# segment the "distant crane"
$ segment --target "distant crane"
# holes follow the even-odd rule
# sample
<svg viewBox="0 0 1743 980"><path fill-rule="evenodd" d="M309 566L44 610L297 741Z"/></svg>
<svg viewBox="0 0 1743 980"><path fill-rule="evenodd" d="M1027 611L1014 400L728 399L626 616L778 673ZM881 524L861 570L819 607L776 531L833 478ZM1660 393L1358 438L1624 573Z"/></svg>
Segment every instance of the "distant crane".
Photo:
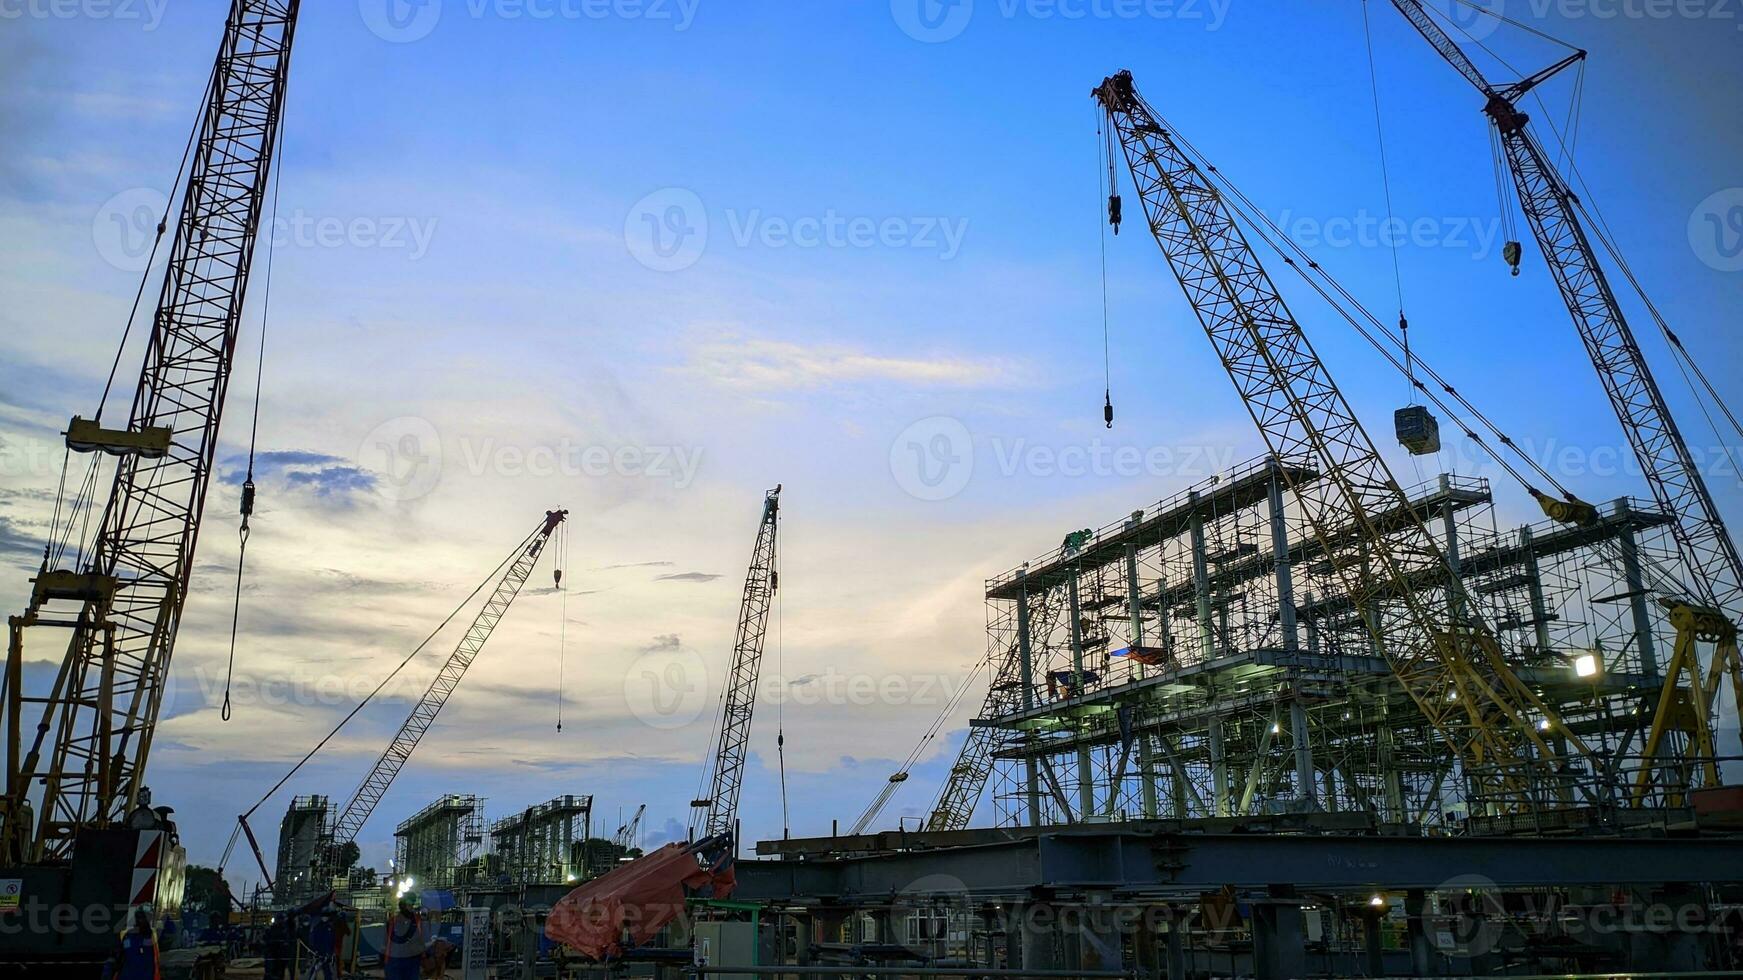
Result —
<svg viewBox="0 0 1743 980"><path fill-rule="evenodd" d="M1529 116L1517 107L1522 98L1546 80L1587 56L1579 49L1547 68L1505 86L1494 85L1417 0L1392 0L1395 7L1454 69L1476 87L1486 100L1484 108L1502 147L1522 208L1660 510L1674 519L1671 528L1693 595L1661 598L1679 635L1645 752L1650 759L1669 726L1679 674L1685 669L1704 724L1722 672L1729 673L1738 710L1743 711L1743 662L1737 655L1736 624L1743 611L1743 560L1634 336L1579 216L1585 207L1528 128ZM1705 678L1701 678L1693 647L1697 638L1715 645Z"/></svg>
<svg viewBox="0 0 1743 980"><path fill-rule="evenodd" d="M692 801L691 828L693 839L724 836L735 841L737 810L770 611L778 585L776 562L776 537L780 486L766 492L753 552L743 588L732 661L723 692L721 716L711 755L708 795Z"/></svg>
<svg viewBox="0 0 1743 980"><path fill-rule="evenodd" d="M1312 459L1322 478L1312 486L1289 486L1348 594L1354 599L1402 689L1461 762L1473 786L1496 809L1513 810L1532 804L1534 795L1567 761L1539 731L1554 731L1581 757L1591 752L1541 697L1514 674L1441 549L1400 487L1248 244L1217 186L1138 94L1129 71L1107 77L1093 91L1128 166L1149 227L1273 456ZM1111 221L1118 221L1117 194L1109 207ZM1293 630L1292 616L1285 610L1284 630Z"/></svg>
<svg viewBox="0 0 1743 980"><path fill-rule="evenodd" d="M494 589L428 687L334 822L331 836L318 850L315 868L300 890L292 882L277 883L293 898L322 892L342 863L341 855L353 842L394 781L529 578L550 537L566 519L568 510L548 510L536 528L515 546ZM238 820L252 847L255 838L246 821L252 809ZM256 847L256 856L265 875L265 863ZM294 772L314 754L313 750L290 772ZM553 575L560 586L561 569ZM290 779L288 774L278 785Z"/></svg>
<svg viewBox="0 0 1743 980"><path fill-rule="evenodd" d="M626 852L635 846L643 817L647 807L645 803L638 806L630 820L618 828L613 838L614 845L622 851Z"/></svg>

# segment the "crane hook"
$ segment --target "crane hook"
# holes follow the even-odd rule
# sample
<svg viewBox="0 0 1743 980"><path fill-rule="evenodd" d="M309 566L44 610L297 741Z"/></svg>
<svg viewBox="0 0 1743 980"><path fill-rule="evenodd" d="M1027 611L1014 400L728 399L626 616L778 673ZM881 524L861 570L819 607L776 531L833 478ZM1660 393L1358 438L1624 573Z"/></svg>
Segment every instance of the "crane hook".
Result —
<svg viewBox="0 0 1743 980"><path fill-rule="evenodd" d="M1108 209L1109 221L1115 235L1118 235L1122 219L1122 201L1119 193L1111 193L1108 199Z"/></svg>
<svg viewBox="0 0 1743 980"><path fill-rule="evenodd" d="M1103 415L1106 428L1111 429L1113 426L1114 414L1114 410L1111 404L1111 389L1104 392L1104 410Z"/></svg>

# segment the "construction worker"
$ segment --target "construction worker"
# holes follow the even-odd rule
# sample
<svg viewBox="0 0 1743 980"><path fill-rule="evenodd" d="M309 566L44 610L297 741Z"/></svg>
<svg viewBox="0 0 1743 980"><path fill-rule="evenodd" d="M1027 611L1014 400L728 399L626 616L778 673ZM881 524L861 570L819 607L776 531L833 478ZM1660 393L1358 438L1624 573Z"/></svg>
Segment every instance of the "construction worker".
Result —
<svg viewBox="0 0 1743 980"><path fill-rule="evenodd" d="M427 943L424 924L410 897L401 897L395 914L387 920L385 934L385 980L418 980Z"/></svg>
<svg viewBox="0 0 1743 980"><path fill-rule="evenodd" d="M112 973L114 980L161 980L158 942L149 910L143 908L135 909L131 927L121 935Z"/></svg>
<svg viewBox="0 0 1743 980"><path fill-rule="evenodd" d="M310 950L310 965L306 976L310 980L319 976L323 980L335 980L335 955L336 945L333 919L334 913L330 910L322 912L310 928L308 943Z"/></svg>
<svg viewBox="0 0 1743 980"><path fill-rule="evenodd" d="M264 980L284 980L291 963L295 933L294 926L288 913L276 914L265 933L263 945Z"/></svg>

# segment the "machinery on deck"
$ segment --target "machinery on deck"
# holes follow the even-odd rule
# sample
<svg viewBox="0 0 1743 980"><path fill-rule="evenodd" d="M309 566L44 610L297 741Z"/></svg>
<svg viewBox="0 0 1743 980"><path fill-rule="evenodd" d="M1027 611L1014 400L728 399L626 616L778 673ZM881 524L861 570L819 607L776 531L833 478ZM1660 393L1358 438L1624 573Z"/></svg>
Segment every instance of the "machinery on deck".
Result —
<svg viewBox="0 0 1743 980"><path fill-rule="evenodd" d="M74 416L66 432L69 454L89 455L91 465L82 484L64 482L61 506L26 613L11 619L0 729L7 739L5 796L0 802L0 878L19 882L21 902L108 909L104 923L71 930L25 930L23 941L8 941L0 957L7 963L55 961L63 971L91 970L129 907L150 904L170 910L179 900L181 850L165 808L153 811L145 774L191 574L281 117L299 0L233 0L190 150L180 208L129 414L124 426ZM27 630L67 630L64 656L48 694L33 697L24 692L23 660ZM106 501L99 499L100 463L108 458L115 468ZM23 746L22 714L40 708L32 740ZM101 510L94 538L82 540L81 520ZM158 241L168 229L168 215L157 227Z"/></svg>

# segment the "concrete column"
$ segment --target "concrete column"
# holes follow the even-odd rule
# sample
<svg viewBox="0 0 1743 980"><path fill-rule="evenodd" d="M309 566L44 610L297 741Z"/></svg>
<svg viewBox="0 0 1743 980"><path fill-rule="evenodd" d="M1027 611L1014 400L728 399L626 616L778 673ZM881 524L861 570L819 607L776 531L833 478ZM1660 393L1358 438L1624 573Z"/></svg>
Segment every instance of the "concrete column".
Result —
<svg viewBox="0 0 1743 980"><path fill-rule="evenodd" d="M1269 487L1269 505L1276 584L1278 592L1279 614L1284 650L1290 653L1298 652L1299 644L1298 631L1293 593L1292 572L1288 557L1289 545L1281 475L1274 470Z"/></svg>
<svg viewBox="0 0 1743 980"><path fill-rule="evenodd" d="M1166 956L1167 980L1189 980L1185 943L1185 935L1188 917L1181 909L1171 906L1168 910L1168 930L1166 938Z"/></svg>
<svg viewBox="0 0 1743 980"><path fill-rule="evenodd" d="M1549 613L1531 527L1526 524L1519 531L1521 545L1525 558L1525 569L1535 645L1539 650L1548 650L1551 645L1549 630Z"/></svg>
<svg viewBox="0 0 1743 980"><path fill-rule="evenodd" d="M1463 617L1460 543L1457 525L1455 506L1449 498L1441 507L1446 559L1453 573L1452 588L1448 598L1449 612L1456 622ZM1443 493L1451 493L1450 477L1444 473L1439 476L1439 485Z"/></svg>
<svg viewBox="0 0 1743 980"><path fill-rule="evenodd" d="M1254 964L1255 974L1260 980L1292 980L1306 975L1305 939L1300 905L1290 886L1273 886L1269 900L1253 903Z"/></svg>
<svg viewBox="0 0 1743 980"><path fill-rule="evenodd" d="M1402 775L1396 764L1394 733L1383 716L1378 728L1379 740L1379 759L1387 820L1397 822L1404 821L1404 807Z"/></svg>
<svg viewBox="0 0 1743 980"><path fill-rule="evenodd" d="M1079 917L1077 964L1079 968L1091 971L1119 971L1125 969L1121 930L1113 908L1099 900L1083 908Z"/></svg>
<svg viewBox="0 0 1743 980"><path fill-rule="evenodd" d="M1407 891L1405 906L1407 917L1408 942L1414 975L1427 977L1438 975L1438 959L1426 931L1427 894L1419 888Z"/></svg>
<svg viewBox="0 0 1743 980"><path fill-rule="evenodd" d="M1229 786L1229 777L1224 750L1222 721L1221 717L1212 717L1208 727L1208 746L1213 779L1213 793L1212 816L1228 816Z"/></svg>
<svg viewBox="0 0 1743 980"><path fill-rule="evenodd" d="M1127 543L1125 551L1131 643L1133 647L1144 645L1144 634L1142 612L1142 598L1139 586L1137 548L1136 543ZM1154 759L1149 737L1140 733L1137 737L1138 745L1142 813L1145 819L1154 819L1158 813L1157 791ZM1145 668L1140 662L1136 667L1136 677L1145 677ZM1141 520L1142 510L1133 515L1134 522Z"/></svg>
<svg viewBox="0 0 1743 980"><path fill-rule="evenodd" d="M1043 906L1034 906L1017 910L1019 919L1024 922L1021 938L1021 970L1054 970L1058 965L1055 950L1053 923L1055 919L1052 908Z"/></svg>
<svg viewBox="0 0 1743 980"><path fill-rule="evenodd" d="M1018 571L1019 582L1023 583L1018 592L1017 613L1019 676L1021 703L1024 709L1032 709L1035 705L1035 686L1031 629L1031 619L1026 584L1026 569ZM1037 761L1031 756L1025 760L1025 792L1029 826L1039 826L1041 822L1040 789Z"/></svg>
<svg viewBox="0 0 1743 980"><path fill-rule="evenodd" d="M1295 743L1295 760L1298 802L1309 809L1316 805L1315 772L1309 736L1306 710L1301 698L1295 697L1290 704L1292 736Z"/></svg>
<svg viewBox="0 0 1743 980"><path fill-rule="evenodd" d="M1645 577L1640 562L1637 540L1633 531L1626 523L1632 511L1626 498L1618 498L1613 504L1615 515L1624 522L1617 539L1622 554L1626 583L1630 592L1630 609L1636 640L1636 648L1641 673L1652 679L1658 679L1659 671L1647 602Z"/></svg>
<svg viewBox="0 0 1743 980"><path fill-rule="evenodd" d="M1378 977L1385 975L1383 943L1383 933L1384 909L1377 909L1370 907L1364 911L1361 919L1364 932L1365 971L1369 977Z"/></svg>
<svg viewBox="0 0 1743 980"><path fill-rule="evenodd" d="M1190 521L1190 543L1192 558L1199 642L1201 657L1207 661L1214 658L1214 631L1212 626L1208 561L1203 520L1196 508L1199 498L1198 491L1189 491L1189 504L1194 508Z"/></svg>
<svg viewBox="0 0 1743 980"><path fill-rule="evenodd" d="M1085 665L1082 634L1078 570L1073 567L1068 582L1068 587L1073 681L1080 689L1083 685ZM1085 745L1077 749L1077 790L1079 819L1086 819L1095 812L1095 791L1093 766L1089 747Z"/></svg>

